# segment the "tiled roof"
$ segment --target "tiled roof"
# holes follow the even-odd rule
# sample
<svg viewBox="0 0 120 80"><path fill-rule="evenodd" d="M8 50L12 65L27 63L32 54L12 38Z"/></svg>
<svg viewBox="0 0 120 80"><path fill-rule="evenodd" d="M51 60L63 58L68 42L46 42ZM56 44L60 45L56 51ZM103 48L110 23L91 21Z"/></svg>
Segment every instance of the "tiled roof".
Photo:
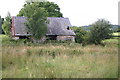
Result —
<svg viewBox="0 0 120 80"><path fill-rule="evenodd" d="M67 30L67 27L71 27L71 26L70 22L68 18L63 18L53 17L49 17L46 19L50 22L47 24L48 28L46 35L75 35L75 33L71 30ZM28 35L27 28L25 25L25 23L27 20L27 18L22 16L17 17L19 16L17 16L12 18L14 19L12 21L14 22L12 22L14 26L15 34L17 36L21 36L30 35L29 33Z"/></svg>

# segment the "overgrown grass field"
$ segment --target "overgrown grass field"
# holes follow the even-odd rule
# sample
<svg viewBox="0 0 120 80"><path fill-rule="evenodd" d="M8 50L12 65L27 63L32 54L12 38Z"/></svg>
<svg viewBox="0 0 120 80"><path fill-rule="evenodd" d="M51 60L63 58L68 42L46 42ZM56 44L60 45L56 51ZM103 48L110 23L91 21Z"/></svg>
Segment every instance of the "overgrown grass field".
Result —
<svg viewBox="0 0 120 80"><path fill-rule="evenodd" d="M24 43L23 44L24 40L18 41L20 42L9 40L9 38L5 36L1 36L3 37L2 56L2 77L5 78L117 78L118 76L118 40L114 39L108 40L103 41L105 45L104 46L96 45L89 45L83 46L79 44L75 43L50 43L40 44Z"/></svg>

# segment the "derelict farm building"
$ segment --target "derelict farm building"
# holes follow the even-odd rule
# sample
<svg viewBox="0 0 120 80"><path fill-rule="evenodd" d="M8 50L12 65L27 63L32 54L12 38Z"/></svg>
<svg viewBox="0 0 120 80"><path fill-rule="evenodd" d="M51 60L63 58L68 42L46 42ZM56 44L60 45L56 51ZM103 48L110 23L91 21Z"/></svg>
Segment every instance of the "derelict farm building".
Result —
<svg viewBox="0 0 120 80"><path fill-rule="evenodd" d="M73 31L69 28L73 25L71 25L69 19L67 18L50 17L47 17L47 19L49 22L47 25L47 31L46 36L48 36L51 40L66 41L64 40L73 41L74 43L75 39L75 35L74 31ZM27 31L27 27L25 25L26 20L27 22L27 18L22 16L15 16L13 17L12 18L12 22L11 31L12 37L17 38L25 37L26 36L30 36L31 34Z"/></svg>

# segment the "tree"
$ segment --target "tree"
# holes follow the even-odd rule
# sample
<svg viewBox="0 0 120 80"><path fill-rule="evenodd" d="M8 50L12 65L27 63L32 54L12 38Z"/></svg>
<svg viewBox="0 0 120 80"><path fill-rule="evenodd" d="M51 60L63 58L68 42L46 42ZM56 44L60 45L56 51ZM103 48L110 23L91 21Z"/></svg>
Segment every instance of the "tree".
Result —
<svg viewBox="0 0 120 80"><path fill-rule="evenodd" d="M2 22L1 29L4 22L4 18L2 18ZM2 34L6 34L5 33L2 28Z"/></svg>
<svg viewBox="0 0 120 80"><path fill-rule="evenodd" d="M0 15L0 34L2 34L2 19Z"/></svg>
<svg viewBox="0 0 120 80"><path fill-rule="evenodd" d="M79 43L85 44L86 43L87 35L87 31L86 31L81 27L77 27L75 26L70 28L72 28L73 31L74 29L75 35L76 33L75 40L78 44Z"/></svg>
<svg viewBox="0 0 120 80"><path fill-rule="evenodd" d="M17 16L23 16L27 17L27 21L26 25L28 29L28 30L32 35L32 37L36 38L34 39L39 39L41 38L46 34L47 30L47 24L45 23L48 23L47 18L48 17L62 17L62 13L60 13L60 9L58 5L53 3L54 2L26 2L26 4L24 4L23 8L22 8Z"/></svg>
<svg viewBox="0 0 120 80"><path fill-rule="evenodd" d="M6 15L5 20L2 25L2 28L6 35L10 36L10 32L11 20L11 16L9 12L8 11L7 17Z"/></svg>
<svg viewBox="0 0 120 80"><path fill-rule="evenodd" d="M47 26L46 21L47 23L47 17L48 13L47 12L44 8L39 7L35 7L38 5L36 4L30 4L29 6L28 4L24 10L25 14L27 18L27 22L26 25L28 30L32 35L32 37L36 39L40 39L46 34L47 30Z"/></svg>
<svg viewBox="0 0 120 80"><path fill-rule="evenodd" d="M116 31L116 32L120 32L120 27L118 27Z"/></svg>
<svg viewBox="0 0 120 80"><path fill-rule="evenodd" d="M26 16L25 9L26 11L26 8L32 4L33 4L37 5L34 7L39 8L43 8L48 12L48 16L46 17L63 17L62 12L61 14L60 9L58 5L52 2L47 2L49 1L45 2L31 2L33 3L26 2L26 4L24 4L24 6L20 11L18 15L19 16Z"/></svg>
<svg viewBox="0 0 120 80"><path fill-rule="evenodd" d="M112 34L111 35L112 31L112 28L111 30L112 26L109 22L109 21L103 19L99 19L99 20L92 24L91 27L90 31L89 42L92 43L97 44L101 44L101 41L107 38L110 38Z"/></svg>

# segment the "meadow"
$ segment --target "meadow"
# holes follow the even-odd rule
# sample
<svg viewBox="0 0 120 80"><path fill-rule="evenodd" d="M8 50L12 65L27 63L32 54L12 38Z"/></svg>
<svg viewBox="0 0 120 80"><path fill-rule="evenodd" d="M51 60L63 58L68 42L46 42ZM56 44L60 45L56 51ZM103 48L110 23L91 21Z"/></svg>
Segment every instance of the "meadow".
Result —
<svg viewBox="0 0 120 80"><path fill-rule="evenodd" d="M25 43L24 42L25 40L14 41L9 39L7 36L3 35L0 36L4 39L2 39L2 77L5 78L117 78L118 76L118 39L111 39L105 40L102 42L106 45L103 46L99 45L89 45L83 46L82 44L66 42L60 43L54 42L56 43L50 43L34 44L29 42Z"/></svg>

